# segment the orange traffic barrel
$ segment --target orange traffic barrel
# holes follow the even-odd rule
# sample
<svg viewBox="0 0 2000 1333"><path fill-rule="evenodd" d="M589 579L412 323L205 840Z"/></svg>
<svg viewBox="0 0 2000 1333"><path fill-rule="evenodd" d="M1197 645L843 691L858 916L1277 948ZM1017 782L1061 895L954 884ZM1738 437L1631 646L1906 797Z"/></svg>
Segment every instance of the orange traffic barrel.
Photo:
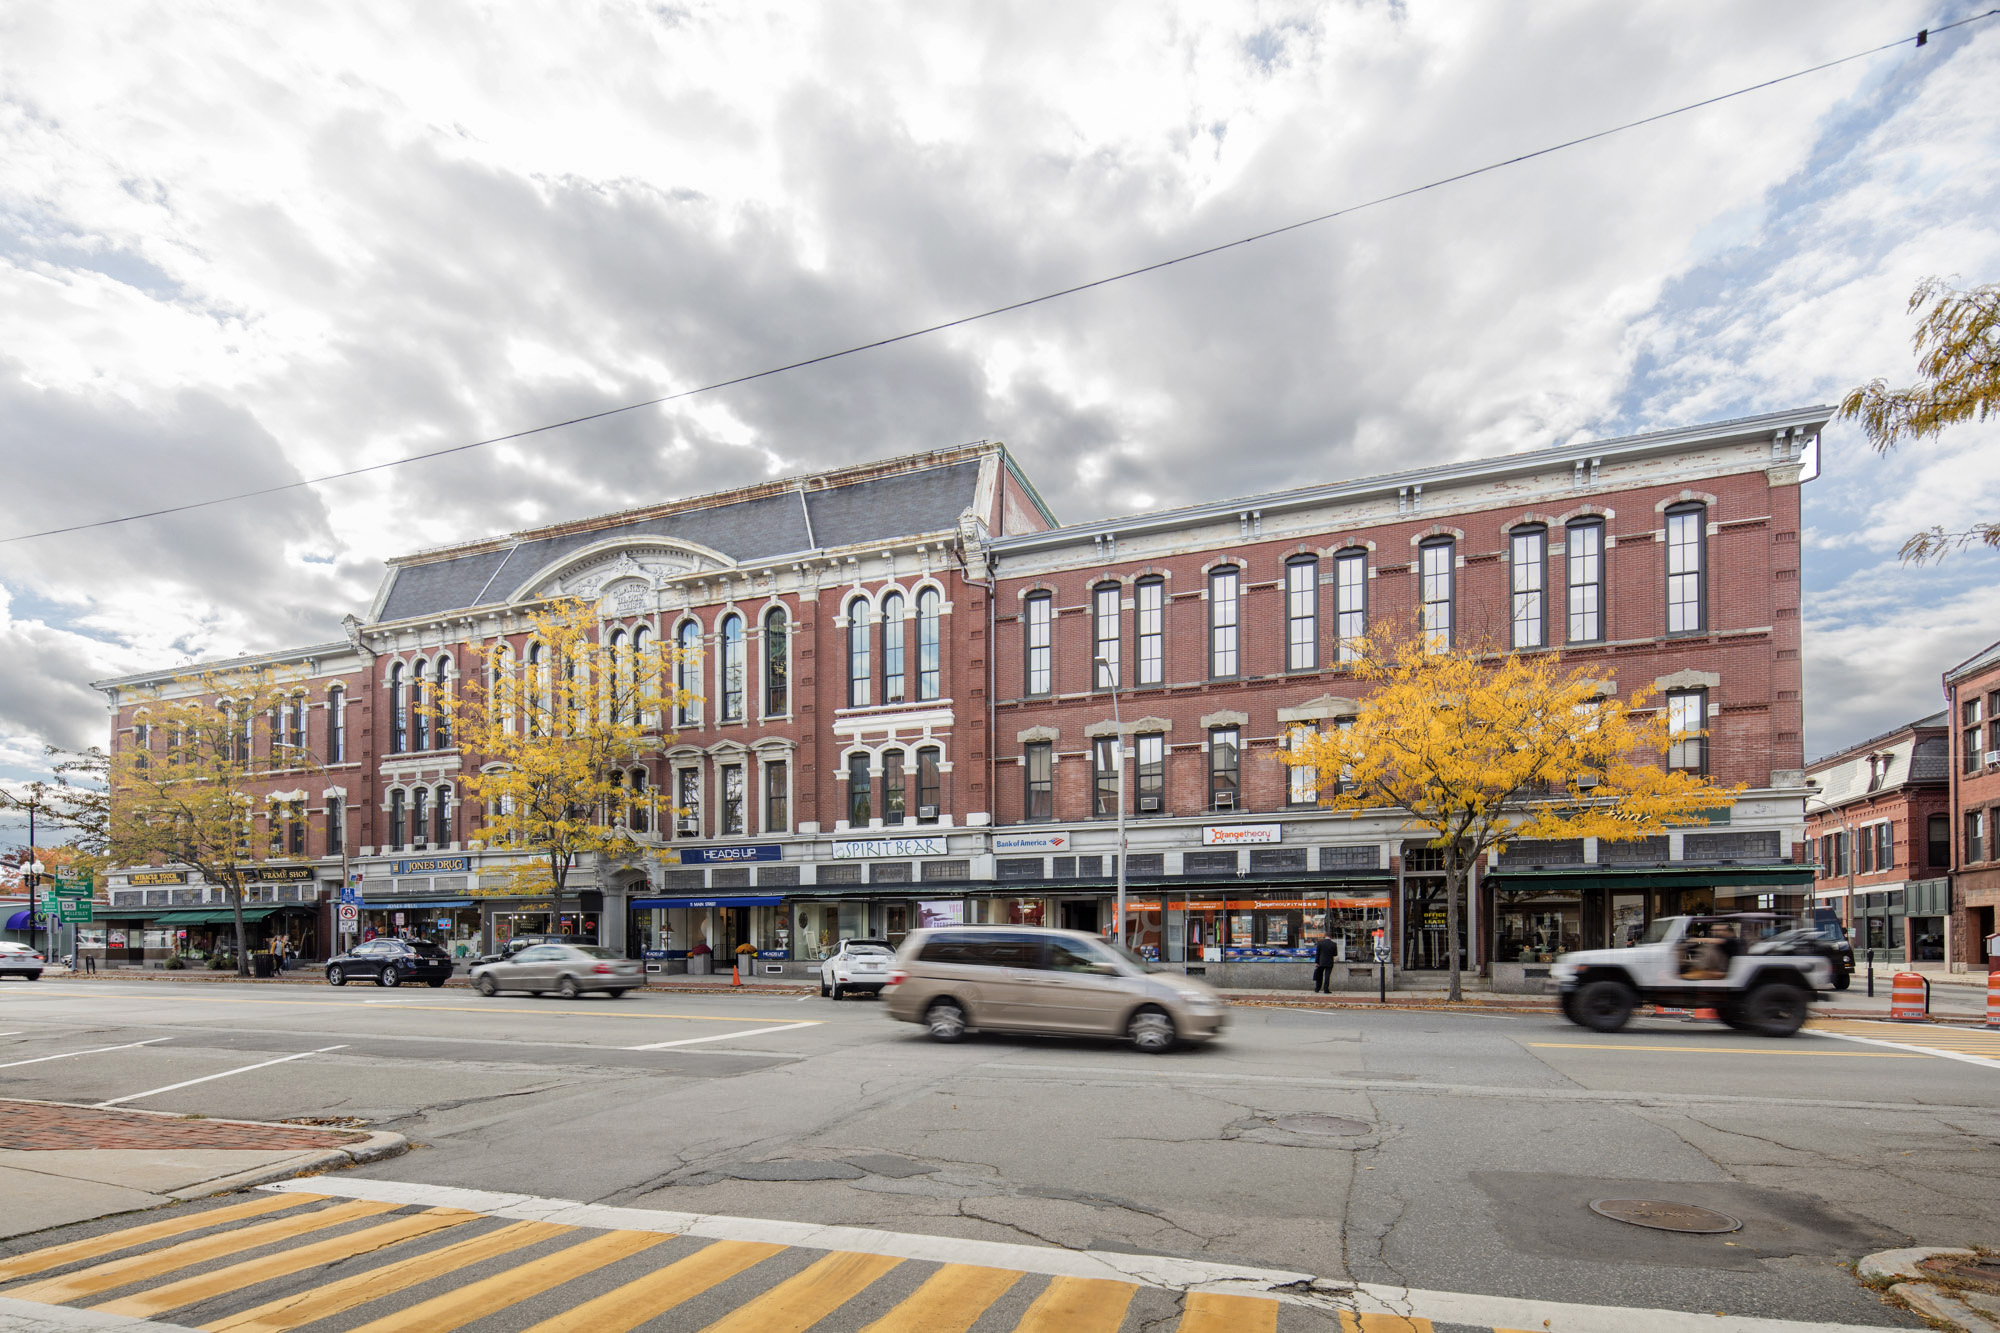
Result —
<svg viewBox="0 0 2000 1333"><path fill-rule="evenodd" d="M2000 1028L2000 969L1989 970L1989 983L1986 1028Z"/></svg>
<svg viewBox="0 0 2000 1333"><path fill-rule="evenodd" d="M1929 983L1922 975L1914 972L1898 972L1893 977L1890 1016L1892 1020L1921 1021L1928 1018Z"/></svg>

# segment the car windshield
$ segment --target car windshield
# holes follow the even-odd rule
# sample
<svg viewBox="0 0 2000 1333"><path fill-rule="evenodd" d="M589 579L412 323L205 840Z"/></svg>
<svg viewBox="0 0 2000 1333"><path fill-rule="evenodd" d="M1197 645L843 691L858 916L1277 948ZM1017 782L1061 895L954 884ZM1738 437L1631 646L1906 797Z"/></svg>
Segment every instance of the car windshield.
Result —
<svg viewBox="0 0 2000 1333"><path fill-rule="evenodd" d="M1108 940L1100 940L1095 942L1104 950L1122 960L1137 971L1144 973L1153 973L1161 970L1158 966L1148 961L1124 945Z"/></svg>
<svg viewBox="0 0 2000 1333"><path fill-rule="evenodd" d="M618 952L608 948L595 946L572 946L576 952L597 959L616 959L622 956Z"/></svg>
<svg viewBox="0 0 2000 1333"><path fill-rule="evenodd" d="M1641 940L1642 944L1656 944L1663 941L1676 922L1682 919L1677 917L1668 917L1664 918L1656 918L1647 928Z"/></svg>
<svg viewBox="0 0 2000 1333"><path fill-rule="evenodd" d="M883 956L893 953L886 945L871 943L856 943L850 942L846 947L845 952L851 955Z"/></svg>

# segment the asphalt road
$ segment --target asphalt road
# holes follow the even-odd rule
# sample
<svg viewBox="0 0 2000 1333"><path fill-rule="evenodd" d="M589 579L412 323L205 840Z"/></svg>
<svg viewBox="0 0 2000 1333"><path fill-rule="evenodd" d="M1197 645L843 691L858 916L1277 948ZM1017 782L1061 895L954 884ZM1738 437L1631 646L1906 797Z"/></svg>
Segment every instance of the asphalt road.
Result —
<svg viewBox="0 0 2000 1333"><path fill-rule="evenodd" d="M1856 1285L1841 1263L1901 1244L2000 1244L2000 1061L1954 1059L1809 1033L1785 1042L1745 1037L1714 1025L1643 1019L1616 1036L1597 1037L1551 1016L1239 1008L1224 1042L1151 1058L1114 1043L985 1037L940 1047L872 1001L648 994L577 1001L430 991L80 981L0 984L0 1094L254 1119L343 1116L407 1134L419 1148L353 1175L654 1209L859 1226L948 1237L1177 1256L1429 1289L1560 1301L1918 1327ZM1672 1236L1596 1217L1591 1199L1636 1197L1699 1203L1744 1219L1743 1230L1721 1237Z"/></svg>

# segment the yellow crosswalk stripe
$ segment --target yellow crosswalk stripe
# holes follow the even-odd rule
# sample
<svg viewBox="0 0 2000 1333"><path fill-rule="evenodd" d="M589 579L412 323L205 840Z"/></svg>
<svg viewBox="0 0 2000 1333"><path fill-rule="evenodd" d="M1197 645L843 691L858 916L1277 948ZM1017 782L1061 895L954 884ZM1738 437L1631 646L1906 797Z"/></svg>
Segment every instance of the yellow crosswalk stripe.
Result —
<svg viewBox="0 0 2000 1333"><path fill-rule="evenodd" d="M201 1274L92 1307L110 1313L148 1317L324 1264L329 1264L474 1220L481 1215L456 1209L434 1209L347 1234Z"/></svg>
<svg viewBox="0 0 2000 1333"><path fill-rule="evenodd" d="M711 1244L704 1249L533 1326L527 1333L623 1333L667 1312L788 1247L775 1244L724 1241Z"/></svg>
<svg viewBox="0 0 2000 1333"><path fill-rule="evenodd" d="M1276 1333L1279 1306L1277 1300L1222 1293L1196 1292L1188 1294L1176 1333Z"/></svg>
<svg viewBox="0 0 2000 1333"><path fill-rule="evenodd" d="M349 1276L323 1287L283 1297L203 1326L210 1333L284 1333L397 1293L474 1264L575 1231L574 1227L542 1222L518 1222L437 1250Z"/></svg>
<svg viewBox="0 0 2000 1333"><path fill-rule="evenodd" d="M597 1235L509 1271L454 1290L360 1326L349 1333L446 1333L673 1238L665 1233L614 1231Z"/></svg>
<svg viewBox="0 0 2000 1333"><path fill-rule="evenodd" d="M707 1326L701 1333L802 1333L902 1262L895 1257L837 1251L827 1255L799 1273Z"/></svg>
<svg viewBox="0 0 2000 1333"><path fill-rule="evenodd" d="M1342 1333L1433 1333L1433 1325L1429 1319L1384 1313L1369 1313L1357 1314L1343 1311L1340 1316Z"/></svg>
<svg viewBox="0 0 2000 1333"><path fill-rule="evenodd" d="M132 1247L255 1216L322 1201L324 1196L293 1194L268 1196L217 1209L182 1213L161 1221L26 1253L0 1262L0 1283Z"/></svg>
<svg viewBox="0 0 2000 1333"><path fill-rule="evenodd" d="M60 1304L318 1230L392 1211L401 1205L391 1203L351 1202L312 1212L241 1228L89 1267L76 1272L0 1292L14 1298L50 1304Z"/></svg>
<svg viewBox="0 0 2000 1333"><path fill-rule="evenodd" d="M1016 1333L1112 1333L1122 1324L1126 1310L1137 1290L1136 1285L1108 1280L1056 1276L1035 1300L1016 1327Z"/></svg>
<svg viewBox="0 0 2000 1333"><path fill-rule="evenodd" d="M1021 1272L980 1266L955 1264L942 1267L886 1315L866 1326L861 1333L963 1333L1023 1276Z"/></svg>

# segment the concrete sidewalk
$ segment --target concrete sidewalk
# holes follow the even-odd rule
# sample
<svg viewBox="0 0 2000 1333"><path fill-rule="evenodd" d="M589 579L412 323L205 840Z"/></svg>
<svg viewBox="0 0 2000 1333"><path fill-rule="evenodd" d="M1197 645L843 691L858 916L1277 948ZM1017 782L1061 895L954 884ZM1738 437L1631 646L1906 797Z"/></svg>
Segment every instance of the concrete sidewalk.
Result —
<svg viewBox="0 0 2000 1333"><path fill-rule="evenodd" d="M164 1113L0 1099L0 1214L0 1239L229 1191L260 1183L395 1155L409 1146L403 1136L388 1133L185 1117Z"/></svg>

